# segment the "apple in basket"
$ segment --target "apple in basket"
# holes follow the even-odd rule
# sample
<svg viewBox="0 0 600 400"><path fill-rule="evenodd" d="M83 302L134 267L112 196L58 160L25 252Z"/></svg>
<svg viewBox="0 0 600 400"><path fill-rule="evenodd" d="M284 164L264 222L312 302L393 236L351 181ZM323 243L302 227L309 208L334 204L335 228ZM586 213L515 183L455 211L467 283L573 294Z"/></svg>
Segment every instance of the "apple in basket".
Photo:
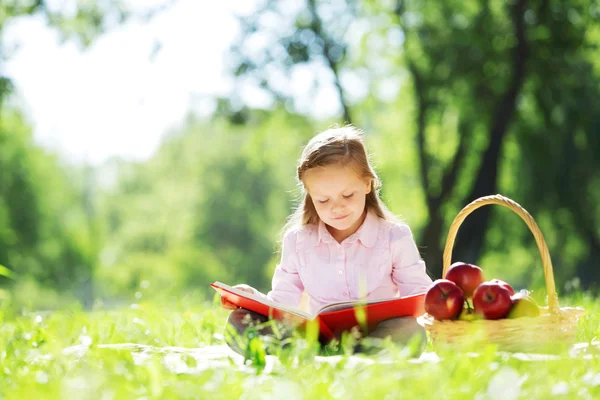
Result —
<svg viewBox="0 0 600 400"><path fill-rule="evenodd" d="M479 319L482 317L477 314L474 311L471 307L467 306L468 307L463 307L463 309L458 318L458 320L467 321L474 321Z"/></svg>
<svg viewBox="0 0 600 400"><path fill-rule="evenodd" d="M449 268L444 278L453 282L462 289L464 295L468 298L472 297L474 291L484 280L482 269L475 265L462 262L454 262Z"/></svg>
<svg viewBox="0 0 600 400"><path fill-rule="evenodd" d="M438 279L431 284L426 293L424 301L424 305L425 311L436 319L441 320L450 319L454 319L459 316L463 308L465 298L462 290L454 283L445 279Z"/></svg>
<svg viewBox="0 0 600 400"><path fill-rule="evenodd" d="M529 296L529 292L525 291L522 291L511 296L512 306L507 318L534 317L540 316L540 309L536 302Z"/></svg>
<svg viewBox="0 0 600 400"><path fill-rule="evenodd" d="M506 318L512 307L512 302L509 290L499 283L489 282L484 282L476 288L473 294L473 306L476 314L482 315L486 319L497 319Z"/></svg>
<svg viewBox="0 0 600 400"><path fill-rule="evenodd" d="M511 285L504 281L497 279L493 279L489 282L496 283L497 283L503 286L508 289L511 296L512 296L516 293L515 292Z"/></svg>

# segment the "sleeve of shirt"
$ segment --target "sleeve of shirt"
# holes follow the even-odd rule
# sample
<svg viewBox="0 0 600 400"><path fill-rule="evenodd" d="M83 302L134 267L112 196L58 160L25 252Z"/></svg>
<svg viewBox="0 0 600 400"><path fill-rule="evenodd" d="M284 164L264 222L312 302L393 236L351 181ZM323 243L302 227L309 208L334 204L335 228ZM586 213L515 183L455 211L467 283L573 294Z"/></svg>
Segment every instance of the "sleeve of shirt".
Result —
<svg viewBox="0 0 600 400"><path fill-rule="evenodd" d="M406 296L414 294L424 293L432 282L432 280L427 273L426 266L419 253L411 231L407 225L401 224L397 224L392 227L390 234L390 243L393 260L392 261L392 280L398 287L400 296Z"/></svg>
<svg viewBox="0 0 600 400"><path fill-rule="evenodd" d="M296 249L296 242L297 232L289 232L284 235L281 254L281 259L275 270L272 280L272 290L266 294L267 299L287 305L295 307L299 307L304 288L298 272L299 259Z"/></svg>

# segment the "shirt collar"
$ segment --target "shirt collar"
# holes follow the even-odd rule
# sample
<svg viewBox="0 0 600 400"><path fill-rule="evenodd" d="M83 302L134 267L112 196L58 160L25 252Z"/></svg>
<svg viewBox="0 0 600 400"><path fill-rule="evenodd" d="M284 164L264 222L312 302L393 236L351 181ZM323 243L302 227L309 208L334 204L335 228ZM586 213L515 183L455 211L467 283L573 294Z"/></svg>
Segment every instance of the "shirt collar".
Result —
<svg viewBox="0 0 600 400"><path fill-rule="evenodd" d="M363 223L356 232L343 241L351 244L359 240L364 246L369 248L374 246L377 239L379 227L379 218L373 212L368 212ZM317 246L320 242L327 243L332 243L336 242L327 229L324 222L320 221L318 225L317 230L314 235L313 246Z"/></svg>

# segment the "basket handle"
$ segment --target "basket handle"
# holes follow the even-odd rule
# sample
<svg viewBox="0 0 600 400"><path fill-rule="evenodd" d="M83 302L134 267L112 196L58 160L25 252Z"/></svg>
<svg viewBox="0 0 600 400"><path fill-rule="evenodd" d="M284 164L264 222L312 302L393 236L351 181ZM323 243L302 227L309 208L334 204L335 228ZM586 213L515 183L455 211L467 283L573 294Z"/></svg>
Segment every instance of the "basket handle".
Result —
<svg viewBox="0 0 600 400"><path fill-rule="evenodd" d="M520 216L525 222L533 234L540 252L543 266L548 299L548 308L550 312L555 313L559 311L558 298L555 287L552 264L547 246L542 234L538 226L530 214L516 202L499 194L479 198L473 201L463 208L455 218L451 225L448 235L443 255L443 271L442 275L444 278L451 263L452 251L457 233L460 226L467 216L475 210L483 206L491 204L496 204L504 206L510 209Z"/></svg>

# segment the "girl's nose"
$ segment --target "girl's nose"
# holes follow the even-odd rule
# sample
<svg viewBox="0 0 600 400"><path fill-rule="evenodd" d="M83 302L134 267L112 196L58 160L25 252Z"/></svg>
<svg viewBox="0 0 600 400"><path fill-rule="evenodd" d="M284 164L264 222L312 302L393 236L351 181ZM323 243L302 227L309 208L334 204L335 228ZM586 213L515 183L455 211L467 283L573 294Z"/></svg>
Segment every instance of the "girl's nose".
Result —
<svg viewBox="0 0 600 400"><path fill-rule="evenodd" d="M337 201L332 204L332 212L336 212L341 211L344 209L344 206L342 202Z"/></svg>

